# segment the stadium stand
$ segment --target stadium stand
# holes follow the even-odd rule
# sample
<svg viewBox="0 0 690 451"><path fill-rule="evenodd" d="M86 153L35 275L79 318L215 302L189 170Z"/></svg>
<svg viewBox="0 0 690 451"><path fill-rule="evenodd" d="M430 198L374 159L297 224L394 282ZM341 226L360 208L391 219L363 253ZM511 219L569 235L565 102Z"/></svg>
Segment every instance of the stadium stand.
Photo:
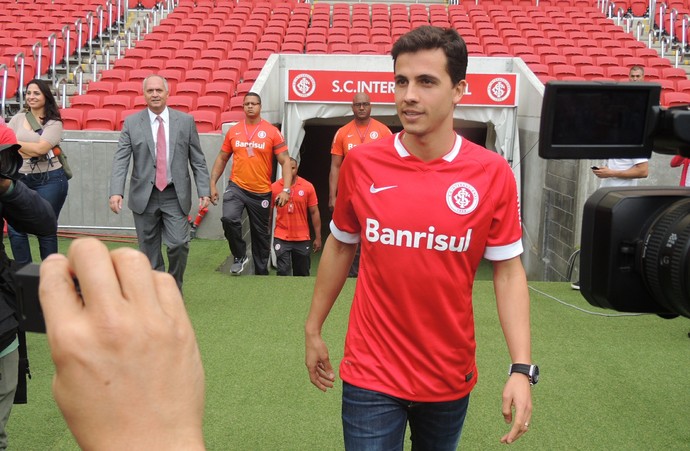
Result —
<svg viewBox="0 0 690 451"><path fill-rule="evenodd" d="M459 4L335 3L259 0L236 3L213 3L205 1L180 0L179 4L107 70L102 71L96 81L89 83L85 94L74 96L68 101L72 108L81 110L112 109L120 113L141 107L141 80L152 72L168 77L171 96L187 99L179 107L191 111L205 111L217 114L216 121L204 121L203 128L222 125L221 115L241 109L241 96L250 89L271 53L358 54L386 54L397 37L413 28L425 24L455 27L465 38L471 55L520 56L543 82L552 79L625 80L630 66L637 63L645 67L648 79L660 81L666 99L671 92L689 92L685 70L674 68L672 62L609 18L590 0L505 0L487 0ZM38 61L24 46L39 31L34 22L21 15L17 21L0 21L0 30L13 31L0 39L0 76L4 63L7 70L6 96L12 96L19 89L12 53L24 47L25 66L29 72L36 70ZM82 5L67 3L70 20L51 9L56 23L68 25L74 30L74 19L106 5L104 1L89 1ZM647 3L634 0L621 4L627 13L639 18L647 14ZM44 51L40 60L42 74L50 68L47 35L43 35ZM87 126L87 116L79 121L75 112L70 126ZM68 44L61 37L54 42L58 50ZM13 1L0 0L14 14ZM130 100L112 103L113 96L124 96ZM77 45L72 38L68 52L73 54ZM119 129L122 117L118 117L114 127ZM220 97L220 102L209 101L212 96ZM111 25L98 23L102 31ZM203 104L196 103L199 97L205 98Z"/></svg>

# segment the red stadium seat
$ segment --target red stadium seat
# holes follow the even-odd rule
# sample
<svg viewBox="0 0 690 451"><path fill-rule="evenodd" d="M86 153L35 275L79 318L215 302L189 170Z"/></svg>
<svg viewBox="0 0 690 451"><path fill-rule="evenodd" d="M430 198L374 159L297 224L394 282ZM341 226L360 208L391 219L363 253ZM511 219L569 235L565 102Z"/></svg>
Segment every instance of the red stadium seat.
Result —
<svg viewBox="0 0 690 451"><path fill-rule="evenodd" d="M219 115L226 110L227 106L227 99L218 96L210 95L206 95L197 98L196 110L201 111L212 111Z"/></svg>
<svg viewBox="0 0 690 451"><path fill-rule="evenodd" d="M117 124L117 114L114 110L98 108L86 111L84 116L83 129L86 130L91 130L114 131Z"/></svg>
<svg viewBox="0 0 690 451"><path fill-rule="evenodd" d="M690 104L690 94L682 92L670 92L662 95L662 105L666 107L681 106Z"/></svg>
<svg viewBox="0 0 690 451"><path fill-rule="evenodd" d="M83 111L79 109L71 108L67 108L63 109L60 109L60 115L62 119L63 125L64 130L81 130L82 128Z"/></svg>
<svg viewBox="0 0 690 451"><path fill-rule="evenodd" d="M87 94L94 94L103 96L113 94L115 89L113 82L105 81L93 81L88 84Z"/></svg>
<svg viewBox="0 0 690 451"><path fill-rule="evenodd" d="M171 108L187 113L195 109L196 103L196 98L186 95L174 95L168 97L167 105Z"/></svg>
<svg viewBox="0 0 690 451"><path fill-rule="evenodd" d="M197 129L198 132L203 133L216 132L218 128L218 122L219 114L215 112L206 110L194 110L189 113L194 117Z"/></svg>
<svg viewBox="0 0 690 451"><path fill-rule="evenodd" d="M124 95L109 95L104 97L102 101L101 108L114 110L119 113L120 112L131 108L131 97Z"/></svg>
<svg viewBox="0 0 690 451"><path fill-rule="evenodd" d="M203 93L204 96L212 96L219 97L223 99L226 105L229 105L229 99L234 95L235 89L235 83L231 81L219 81L217 82L210 82L205 85Z"/></svg>
<svg viewBox="0 0 690 451"><path fill-rule="evenodd" d="M131 115L141 111L141 109L127 109L129 110L124 110L120 112L118 122L118 124L116 128L118 130L122 130L123 124L126 118Z"/></svg>
<svg viewBox="0 0 690 451"><path fill-rule="evenodd" d="M70 107L75 109L79 109L83 111L87 111L100 108L101 102L101 96L93 94L85 94L83 95L78 95L72 96L69 100Z"/></svg>
<svg viewBox="0 0 690 451"><path fill-rule="evenodd" d="M184 95L196 97L200 95L203 89L203 83L192 81L184 81L186 82L181 82L177 84L176 88L175 95Z"/></svg>

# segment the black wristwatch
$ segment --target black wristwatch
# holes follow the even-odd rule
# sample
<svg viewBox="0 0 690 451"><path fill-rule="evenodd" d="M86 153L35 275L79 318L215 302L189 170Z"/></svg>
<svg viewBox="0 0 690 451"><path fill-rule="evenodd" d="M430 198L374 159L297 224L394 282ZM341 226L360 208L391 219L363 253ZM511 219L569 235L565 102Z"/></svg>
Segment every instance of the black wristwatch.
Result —
<svg viewBox="0 0 690 451"><path fill-rule="evenodd" d="M537 365L521 364L511 364L509 370L509 375L512 375L514 373L520 373L526 375L530 381L530 385L534 385L538 383L539 379L539 368Z"/></svg>

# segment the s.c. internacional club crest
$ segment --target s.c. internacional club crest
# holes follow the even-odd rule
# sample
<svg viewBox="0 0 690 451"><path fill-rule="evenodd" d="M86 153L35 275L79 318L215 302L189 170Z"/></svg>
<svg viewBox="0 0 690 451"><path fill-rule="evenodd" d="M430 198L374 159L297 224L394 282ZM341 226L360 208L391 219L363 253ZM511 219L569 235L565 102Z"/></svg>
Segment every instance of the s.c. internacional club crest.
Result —
<svg viewBox="0 0 690 451"><path fill-rule="evenodd" d="M477 190L471 185L465 182L457 182L449 187L446 193L446 202L451 211L459 215L466 215L471 213L476 209L479 202L479 196Z"/></svg>
<svg viewBox="0 0 690 451"><path fill-rule="evenodd" d="M316 82L314 78L309 74L302 73L298 75L293 79L292 84L292 89L295 94L300 97L305 98L309 97L313 94L316 89Z"/></svg>

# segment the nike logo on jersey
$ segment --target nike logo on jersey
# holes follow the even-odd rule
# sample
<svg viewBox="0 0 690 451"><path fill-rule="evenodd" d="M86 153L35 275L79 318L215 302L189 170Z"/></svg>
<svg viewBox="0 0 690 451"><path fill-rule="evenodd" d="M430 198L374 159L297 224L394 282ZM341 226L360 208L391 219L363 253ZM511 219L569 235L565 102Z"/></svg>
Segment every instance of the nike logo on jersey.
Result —
<svg viewBox="0 0 690 451"><path fill-rule="evenodd" d="M378 188L372 183L371 187L370 188L370 193L375 194L380 192L383 191L395 188L397 188L397 185L389 186L378 187Z"/></svg>

